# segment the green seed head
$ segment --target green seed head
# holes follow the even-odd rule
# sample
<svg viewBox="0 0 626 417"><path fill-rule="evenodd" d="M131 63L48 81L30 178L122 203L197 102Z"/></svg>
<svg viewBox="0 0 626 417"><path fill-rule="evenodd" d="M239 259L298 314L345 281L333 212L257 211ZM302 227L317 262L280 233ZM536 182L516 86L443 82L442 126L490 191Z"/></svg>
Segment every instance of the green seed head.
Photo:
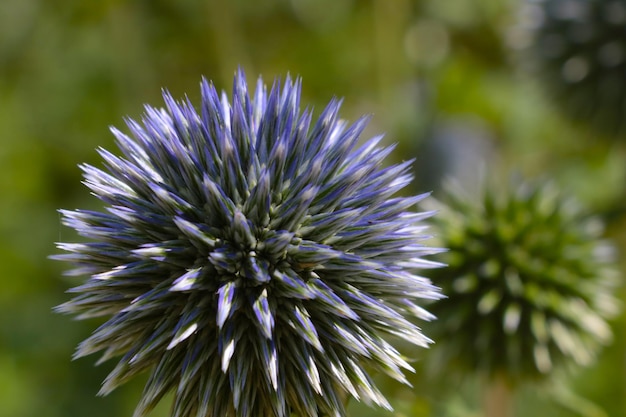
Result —
<svg viewBox="0 0 626 417"><path fill-rule="evenodd" d="M542 378L561 362L572 362L583 366L592 362L600 347L611 339L611 329L605 320L616 312L616 302L611 293L615 275L610 263L611 246L601 240L602 224L595 218L586 216L573 200L561 198L553 186L521 184L503 192L488 189L477 202L458 190L449 189L440 204L440 212L434 220L442 244L450 250L440 257L449 267L434 271L430 276L448 298L435 302L430 309L439 319L431 328L437 344L432 353L440 356L432 360L446 369L457 367L467 372L477 372L492 376L503 373L513 382L528 378Z"/></svg>

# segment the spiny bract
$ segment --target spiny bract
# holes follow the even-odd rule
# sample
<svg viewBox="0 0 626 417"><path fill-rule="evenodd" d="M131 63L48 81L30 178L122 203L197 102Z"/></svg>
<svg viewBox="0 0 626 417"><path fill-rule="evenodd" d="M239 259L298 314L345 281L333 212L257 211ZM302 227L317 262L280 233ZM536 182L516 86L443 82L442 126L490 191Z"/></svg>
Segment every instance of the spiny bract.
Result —
<svg viewBox="0 0 626 417"><path fill-rule="evenodd" d="M364 117L349 127L337 118L341 101L332 100L311 128L312 112L299 110L300 80L275 83L268 95L260 78L254 96L249 96L243 72L236 73L231 103L205 80L201 83L201 111L199 115L188 100L177 102L164 92L165 109L147 108L141 124L128 120L131 137L113 128L122 158L100 148L106 169L83 165L86 186L106 205L106 211L62 210L64 223L89 240L85 243L61 243L57 246L68 253L53 257L74 264L68 274L89 276L84 284L70 290L76 296L57 310L87 318L104 316L109 319L78 347L76 358L104 350L102 361L121 355L120 361L104 382L101 393L106 394L143 370L151 373L134 416L144 416L169 391L175 392L171 416L181 417L345 415L343 400L349 397L390 408L388 403L375 386L367 370L377 370L407 384L403 371L412 368L385 337L397 337L423 347L430 342L412 320L433 318L416 304L416 300L439 297L438 289L416 271L438 265L421 257L439 251L422 245L425 219L433 213L411 211L426 196L398 197L393 196L411 181L410 162L384 168L380 165L392 148L379 146L380 136L356 146L367 121Z"/></svg>
<svg viewBox="0 0 626 417"><path fill-rule="evenodd" d="M434 220L435 229L449 251L440 257L449 267L432 272L431 277L448 297L431 305L430 310L439 318L431 330L438 343L429 362L443 365L447 371L456 368L464 372L484 374L490 377L503 376L513 383L545 377L558 363L590 364L601 346L611 339L611 330L606 320L616 312L617 302L612 294L616 270L611 261L612 247L600 237L603 228L598 219L586 215L575 201L562 197L551 184L539 185L513 181L508 191L488 186L483 195L477 199L464 194L462 190L449 187L441 203L441 211Z"/></svg>
<svg viewBox="0 0 626 417"><path fill-rule="evenodd" d="M553 96L559 106L575 121L583 121L597 131L615 136L623 136L626 132L626 0L535 0L526 4L527 21L525 25L532 37L529 59L537 65L536 69L545 89Z"/></svg>

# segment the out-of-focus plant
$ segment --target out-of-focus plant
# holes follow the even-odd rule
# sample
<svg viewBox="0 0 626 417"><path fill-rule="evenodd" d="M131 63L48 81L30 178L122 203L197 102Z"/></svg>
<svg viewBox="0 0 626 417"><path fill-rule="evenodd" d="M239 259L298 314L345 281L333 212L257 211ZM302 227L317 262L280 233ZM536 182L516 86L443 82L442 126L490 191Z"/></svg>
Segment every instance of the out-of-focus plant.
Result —
<svg viewBox="0 0 626 417"><path fill-rule="evenodd" d="M626 24L626 0L540 0L526 3L522 10L522 30L527 32L523 47L527 53L524 57L542 82L542 86L550 95L567 116L576 122L583 122L595 131L611 136L623 136L626 132L626 35L624 31Z"/></svg>
<svg viewBox="0 0 626 417"><path fill-rule="evenodd" d="M495 164L499 155L494 145L495 141L494 136L482 119L473 117L457 117L442 118L430 127L426 136L416 149L416 179L424 189L439 190L446 178L453 177L462 182L462 186L470 192L474 189L478 190L482 185L476 172L484 171L486 167Z"/></svg>
<svg viewBox="0 0 626 417"><path fill-rule="evenodd" d="M429 274L435 284L440 286L447 298L434 303L430 308L439 319L431 330L437 344L432 350L429 364L436 364L441 371L483 376L487 381L485 409L488 416L505 417L510 411L510 396L516 386L525 381L545 379L556 368L566 364L587 365L592 363L601 347L611 340L612 334L607 320L617 312L617 302L613 295L616 274L612 260L612 246L602 238L603 225L597 218L587 215L574 199L562 197L554 186L513 181L508 189L485 186L482 195L472 195L450 185L441 201L436 203L440 212L434 220L437 235L450 251L439 258L449 266Z"/></svg>
<svg viewBox="0 0 626 417"><path fill-rule="evenodd" d="M268 94L260 78L254 95L249 95L243 72L236 74L231 101L205 80L202 84L202 102L199 114L189 101L177 102L165 92L166 109L147 108L141 124L129 119L130 136L113 128L122 157L100 149L105 169L82 164L86 184L105 205L105 211L62 210L64 223L89 240L83 243L60 243L58 248L68 252L54 257L74 265L68 274L88 277L83 284L71 290L75 298L57 308L59 312L77 314L78 318L105 317L109 319L78 347L76 358L103 350L102 361L122 356L100 390L104 395L141 372L151 373L134 416L144 416L167 392L174 391L172 416L291 416L345 415L344 400L350 398L391 408L368 374L374 369L406 383L403 371L413 369L388 339L389 335L423 347L430 341L412 321L433 318L415 302L419 299L439 299L439 290L417 271L439 265L422 257L440 251L422 244L425 238L423 220L433 213L412 211L425 196L393 197L411 181L410 161L385 168L381 164L392 148L379 146L380 136L356 146L368 118L362 118L350 126L338 118L340 101L333 99L311 127L312 110L299 111L300 81L276 82Z"/></svg>

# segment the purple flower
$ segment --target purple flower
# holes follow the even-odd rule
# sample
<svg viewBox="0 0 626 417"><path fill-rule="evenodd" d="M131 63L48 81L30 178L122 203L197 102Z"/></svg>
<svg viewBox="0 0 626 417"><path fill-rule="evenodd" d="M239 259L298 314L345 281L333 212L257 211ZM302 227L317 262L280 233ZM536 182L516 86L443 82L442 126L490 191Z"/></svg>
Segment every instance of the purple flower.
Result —
<svg viewBox="0 0 626 417"><path fill-rule="evenodd" d="M82 165L86 184L105 205L105 211L61 210L65 224L87 239L86 243L58 243L58 247L67 253L53 257L74 264L68 274L88 277L83 284L69 291L76 296L57 310L77 315L80 319L103 316L109 319L78 347L76 358L103 350L101 361L121 357L100 391L103 395L145 370L151 374L134 416L144 416L167 392L174 391L173 416L289 416L345 415L343 399L348 397L390 408L367 371L378 370L407 384L403 371L412 368L386 337L393 336L423 347L429 343L413 319L431 319L431 315L415 304L420 299L436 299L440 293L418 271L439 265L422 257L440 250L424 246L424 220L433 213L412 211L425 196L401 197L393 196L411 181L410 162L383 168L382 162L392 149L379 146L381 136L356 145L368 119L364 118L349 126L338 118L340 100L332 100L311 127L312 110L299 111L300 80L275 83L268 95L260 78L254 96L249 96L243 72L235 75L232 98L218 94L212 84L203 80L201 108L199 114L188 100L178 102L164 92L165 109L147 108L141 124L128 119L129 136L113 128L122 157L99 148L105 169Z"/></svg>

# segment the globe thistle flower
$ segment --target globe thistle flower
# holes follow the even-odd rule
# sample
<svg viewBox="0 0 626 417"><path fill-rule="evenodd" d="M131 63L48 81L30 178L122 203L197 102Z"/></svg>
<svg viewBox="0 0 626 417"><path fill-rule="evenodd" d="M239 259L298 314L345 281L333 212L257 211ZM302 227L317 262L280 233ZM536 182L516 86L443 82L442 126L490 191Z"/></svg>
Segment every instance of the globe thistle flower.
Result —
<svg viewBox="0 0 626 417"><path fill-rule="evenodd" d="M105 211L62 210L64 224L74 229L89 242L57 244L66 253L53 257L74 264L68 274L87 276L85 283L69 291L76 296L58 308L59 312L77 314L79 319L104 316L108 320L77 348L76 358L103 351L102 361L121 356L99 392L104 395L142 371L151 373L134 416L144 416L169 391L175 392L171 416L290 416L346 415L342 399L352 397L369 404L390 407L375 385L368 371L380 371L407 384L403 371L412 368L386 336L403 339L417 346L427 346L429 340L413 322L433 317L415 303L420 299L438 298L439 291L417 272L438 264L422 258L439 250L421 245L425 227L421 222L433 213L412 211L425 196L395 197L396 193L411 182L410 161L385 168L381 164L392 148L379 146L381 137L374 137L360 147L356 144L368 120L364 117L350 126L337 118L341 102L333 99L312 126L312 111L299 112L300 80L275 83L268 94L260 78L254 95L250 97L242 71L235 75L232 103L205 80L201 83L201 112L197 112L188 100L177 102L165 91L165 109L147 108L141 124L128 119L129 135L112 128L123 157L99 148L105 169L82 164L87 187L105 204Z"/></svg>
<svg viewBox="0 0 626 417"><path fill-rule="evenodd" d="M586 122L594 130L611 135L620 135L626 132L626 51L626 37L623 30L626 25L626 0L540 0L527 4L525 13L528 17L525 26L531 36L531 40L528 50L530 59L534 64L544 87L568 116L573 120Z"/></svg>
<svg viewBox="0 0 626 417"><path fill-rule="evenodd" d="M561 197L551 185L532 185L520 182L507 191L487 189L478 201L449 186L443 200L444 205L434 221L441 240L450 250L440 258L449 266L430 275L448 298L433 303L430 309L438 318L437 325L432 327L432 336L440 342L432 352L431 362L466 373L476 373L494 379L502 379L513 385L525 380L545 378L558 364L590 365L601 346L611 340L611 330L606 320L615 313L617 303L612 294L615 272L610 261L611 247L599 238L603 228L598 220L589 216L572 200Z"/></svg>

